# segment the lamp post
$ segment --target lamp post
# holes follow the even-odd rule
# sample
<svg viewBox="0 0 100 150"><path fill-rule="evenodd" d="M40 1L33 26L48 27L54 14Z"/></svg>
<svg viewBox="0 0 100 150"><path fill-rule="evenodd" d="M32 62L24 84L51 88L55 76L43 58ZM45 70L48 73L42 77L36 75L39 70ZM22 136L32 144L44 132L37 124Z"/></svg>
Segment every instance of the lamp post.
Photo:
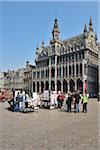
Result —
<svg viewBox="0 0 100 150"><path fill-rule="evenodd" d="M100 101L100 46L99 44L99 49L98 62L98 80L99 78L98 87L98 101Z"/></svg>

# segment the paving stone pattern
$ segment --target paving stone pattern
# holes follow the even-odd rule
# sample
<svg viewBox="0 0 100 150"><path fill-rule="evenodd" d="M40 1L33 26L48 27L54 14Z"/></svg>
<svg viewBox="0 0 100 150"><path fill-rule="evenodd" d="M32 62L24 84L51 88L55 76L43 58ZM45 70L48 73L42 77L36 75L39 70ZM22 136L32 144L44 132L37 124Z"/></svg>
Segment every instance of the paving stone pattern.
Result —
<svg viewBox="0 0 100 150"><path fill-rule="evenodd" d="M83 112L77 113L72 112L70 113L66 112L63 107L61 110L59 109L54 110L40 109L38 111L30 113L26 113L12 112L7 109L9 105L5 102L0 104L0 150L98 150L100 149L99 145L100 141L100 102L97 102L97 100L90 100L89 102L88 109L88 113L81 113Z"/></svg>

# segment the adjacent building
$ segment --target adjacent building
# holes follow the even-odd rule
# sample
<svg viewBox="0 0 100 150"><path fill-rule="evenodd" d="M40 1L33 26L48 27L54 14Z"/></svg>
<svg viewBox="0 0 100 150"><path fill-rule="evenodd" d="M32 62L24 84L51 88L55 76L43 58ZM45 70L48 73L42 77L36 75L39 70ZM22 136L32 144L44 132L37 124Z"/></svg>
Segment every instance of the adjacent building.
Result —
<svg viewBox="0 0 100 150"><path fill-rule="evenodd" d="M28 95L32 95L32 69L33 69L36 67L32 65L28 62L30 61L27 61L26 66L24 69L24 79L23 77L24 83L24 90L28 93L30 94Z"/></svg>
<svg viewBox="0 0 100 150"><path fill-rule="evenodd" d="M8 89L12 91L13 90L24 90L28 93L30 94L28 95L32 95L32 69L33 69L36 67L32 65L28 62L30 61L27 61L25 68L21 68L15 71L16 70L9 70L6 72L0 72L0 89Z"/></svg>
<svg viewBox="0 0 100 150"><path fill-rule="evenodd" d="M0 70L0 90L4 88L5 80L5 76L8 74L5 72L1 72Z"/></svg>
<svg viewBox="0 0 100 150"><path fill-rule="evenodd" d="M52 38L49 45L47 46L44 45L44 41L42 41L42 44L40 48L38 46L36 49L36 57L35 61L36 65L34 69L32 71L32 91L35 92L43 92L44 89L49 90L54 90L66 92L77 90L78 90L83 93L84 86L86 83L86 91L90 94L98 93L98 54L99 50L97 40L97 36L94 30L92 21L91 17L90 19L88 28L87 28L85 23L84 28L81 34L71 38L65 40L61 40L60 37L60 32L57 18L55 18L52 33Z"/></svg>

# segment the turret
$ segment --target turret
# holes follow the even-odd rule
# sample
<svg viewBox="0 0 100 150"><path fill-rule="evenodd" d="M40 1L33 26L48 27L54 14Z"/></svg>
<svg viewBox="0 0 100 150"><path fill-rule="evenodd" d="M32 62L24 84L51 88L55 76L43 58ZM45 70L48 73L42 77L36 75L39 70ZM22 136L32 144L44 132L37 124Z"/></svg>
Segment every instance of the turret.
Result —
<svg viewBox="0 0 100 150"><path fill-rule="evenodd" d="M84 25L84 31L83 29L84 34L84 38L87 38L87 31L86 22Z"/></svg>
<svg viewBox="0 0 100 150"><path fill-rule="evenodd" d="M59 40L59 32L60 34L59 30L57 17L56 19L55 17L53 30L52 32L53 40Z"/></svg>
<svg viewBox="0 0 100 150"><path fill-rule="evenodd" d="M36 55L37 55L39 51L38 45L37 43L36 51Z"/></svg>
<svg viewBox="0 0 100 150"><path fill-rule="evenodd" d="M87 32L86 22L84 25L84 33L88 33Z"/></svg>
<svg viewBox="0 0 100 150"><path fill-rule="evenodd" d="M44 39L42 39L41 46L43 49L44 45Z"/></svg>
<svg viewBox="0 0 100 150"><path fill-rule="evenodd" d="M39 49L39 48L37 43L36 52L36 59L38 59Z"/></svg>

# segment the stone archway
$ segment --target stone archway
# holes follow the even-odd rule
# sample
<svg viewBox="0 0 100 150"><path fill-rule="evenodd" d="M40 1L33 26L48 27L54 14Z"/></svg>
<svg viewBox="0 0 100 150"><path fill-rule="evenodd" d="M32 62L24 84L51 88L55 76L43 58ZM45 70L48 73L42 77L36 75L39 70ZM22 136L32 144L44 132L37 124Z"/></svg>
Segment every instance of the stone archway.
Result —
<svg viewBox="0 0 100 150"><path fill-rule="evenodd" d="M33 82L33 92L35 92L35 82Z"/></svg>
<svg viewBox="0 0 100 150"><path fill-rule="evenodd" d="M61 91L61 81L59 79L57 82L57 91Z"/></svg>
<svg viewBox="0 0 100 150"><path fill-rule="evenodd" d="M63 83L63 92L67 93L68 91L68 84L66 80L64 78Z"/></svg>
<svg viewBox="0 0 100 150"><path fill-rule="evenodd" d="M75 82L71 79L69 83L69 89L72 93L75 89Z"/></svg>
<svg viewBox="0 0 100 150"><path fill-rule="evenodd" d="M55 70L53 66L51 69L51 77L55 77Z"/></svg>
<svg viewBox="0 0 100 150"><path fill-rule="evenodd" d="M49 82L47 80L45 83L45 90L49 90Z"/></svg>
<svg viewBox="0 0 100 150"><path fill-rule="evenodd" d="M43 94L44 87L44 83L45 82L41 81L41 91Z"/></svg>
<svg viewBox="0 0 100 150"><path fill-rule="evenodd" d="M77 90L81 91L79 92L82 93L83 93L83 83L81 79L78 79L77 82Z"/></svg>
<svg viewBox="0 0 100 150"><path fill-rule="evenodd" d="M37 82L37 92L39 92L39 82Z"/></svg>
<svg viewBox="0 0 100 150"><path fill-rule="evenodd" d="M51 90L55 90L55 82L53 81L51 81Z"/></svg>

